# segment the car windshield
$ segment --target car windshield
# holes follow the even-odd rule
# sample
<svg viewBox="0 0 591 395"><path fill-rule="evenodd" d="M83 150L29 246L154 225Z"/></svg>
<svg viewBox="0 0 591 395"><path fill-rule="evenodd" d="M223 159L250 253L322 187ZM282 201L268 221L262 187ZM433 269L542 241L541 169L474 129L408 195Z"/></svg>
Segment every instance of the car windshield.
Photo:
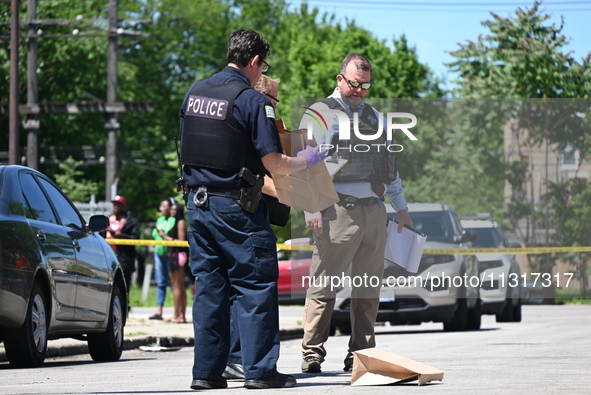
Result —
<svg viewBox="0 0 591 395"><path fill-rule="evenodd" d="M472 233L478 233L478 239L473 242L473 248L497 248L502 245L502 240L498 232L493 228L465 228Z"/></svg>
<svg viewBox="0 0 591 395"><path fill-rule="evenodd" d="M427 235L429 241L435 241L449 243L453 243L453 232L448 222L445 211L435 211L433 212L411 212L410 215L413 222L413 228L418 231ZM396 213L390 216L395 219L397 219Z"/></svg>

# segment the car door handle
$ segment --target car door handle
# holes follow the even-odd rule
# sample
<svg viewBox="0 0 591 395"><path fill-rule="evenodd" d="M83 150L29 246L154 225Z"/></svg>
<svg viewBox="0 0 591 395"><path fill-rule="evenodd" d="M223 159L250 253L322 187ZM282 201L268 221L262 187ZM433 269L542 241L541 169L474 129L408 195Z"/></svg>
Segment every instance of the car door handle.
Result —
<svg viewBox="0 0 591 395"><path fill-rule="evenodd" d="M80 245L78 241L79 240L73 240L73 246L76 250L80 251L81 246Z"/></svg>
<svg viewBox="0 0 591 395"><path fill-rule="evenodd" d="M37 235L36 235L39 240L43 243L45 242L47 238L42 232L38 232Z"/></svg>

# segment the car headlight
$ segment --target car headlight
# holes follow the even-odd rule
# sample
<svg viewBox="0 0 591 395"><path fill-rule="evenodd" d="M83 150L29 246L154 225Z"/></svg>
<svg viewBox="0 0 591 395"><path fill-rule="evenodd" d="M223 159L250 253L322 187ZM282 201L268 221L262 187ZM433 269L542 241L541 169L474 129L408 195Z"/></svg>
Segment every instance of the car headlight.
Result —
<svg viewBox="0 0 591 395"><path fill-rule="evenodd" d="M495 260L480 262L478 264L479 269L479 273L481 273L486 270L489 269L500 267L504 265L502 260L498 259L500 260Z"/></svg>
<svg viewBox="0 0 591 395"><path fill-rule="evenodd" d="M429 277L423 284L423 288L431 292L441 291L449 289L451 285L451 281L447 281L445 278L439 277Z"/></svg>
<svg viewBox="0 0 591 395"><path fill-rule="evenodd" d="M452 262L456 259L454 255L423 255L420 262L419 268L419 272L421 272L432 266L432 265Z"/></svg>

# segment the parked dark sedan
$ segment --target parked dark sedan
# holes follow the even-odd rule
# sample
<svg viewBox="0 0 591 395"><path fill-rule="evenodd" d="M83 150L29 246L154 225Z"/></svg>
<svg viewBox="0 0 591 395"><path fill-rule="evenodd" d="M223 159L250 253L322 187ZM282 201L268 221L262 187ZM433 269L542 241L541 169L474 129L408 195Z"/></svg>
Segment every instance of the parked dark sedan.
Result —
<svg viewBox="0 0 591 395"><path fill-rule="evenodd" d="M67 337L87 340L91 357L97 361L119 360L123 349L123 337L127 311L126 288L122 270L112 249L98 233L108 227L108 218L103 215L92 216L87 224L73 204L49 178L35 170L20 166L0 166L0 341L3 341L8 361L15 367L32 367L41 365L45 359L48 340Z"/></svg>

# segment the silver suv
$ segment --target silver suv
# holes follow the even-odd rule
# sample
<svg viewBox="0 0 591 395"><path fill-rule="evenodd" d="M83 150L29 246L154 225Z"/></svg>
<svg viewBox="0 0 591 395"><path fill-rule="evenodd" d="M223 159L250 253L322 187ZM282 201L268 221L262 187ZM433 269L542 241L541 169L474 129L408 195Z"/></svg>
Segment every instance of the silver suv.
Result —
<svg viewBox="0 0 591 395"><path fill-rule="evenodd" d="M417 324L424 322L442 322L446 331L480 330L481 318L479 291L479 269L475 256L450 253L423 254L417 273L410 273L397 265L390 264L386 260L377 322L389 322L396 325ZM427 235L425 249L446 249L469 248L477 236L462 228L460 221L454 210L446 204L415 203L409 205L409 212L414 224L413 228ZM343 288L338 292L330 329L346 333L350 332L350 288ZM387 204L387 214L389 218L396 219L396 212Z"/></svg>
<svg viewBox="0 0 591 395"><path fill-rule="evenodd" d="M479 262L481 284L480 297L482 301L482 314L496 314L496 322L521 322L521 280L520 282L521 272L514 255L500 254L477 254L476 257ZM490 218L467 218L460 221L463 227L473 233L478 234L478 240L474 242L473 248L507 248L521 247L518 243L510 244L505 237L498 223Z"/></svg>

